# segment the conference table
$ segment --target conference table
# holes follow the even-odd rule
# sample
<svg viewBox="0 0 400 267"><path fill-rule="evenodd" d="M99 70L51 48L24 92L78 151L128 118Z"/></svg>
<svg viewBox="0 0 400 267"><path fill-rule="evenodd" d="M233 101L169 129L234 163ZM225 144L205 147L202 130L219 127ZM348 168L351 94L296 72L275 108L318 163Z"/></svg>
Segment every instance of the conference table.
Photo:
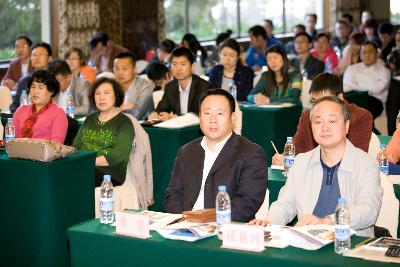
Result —
<svg viewBox="0 0 400 267"><path fill-rule="evenodd" d="M268 166L271 165L271 159L275 152L270 142L272 140L281 154L283 151L284 145L288 136L292 136L295 134L302 110L302 105L295 105L288 107L262 107L246 105L241 105L240 108L242 112L242 135L265 149Z"/></svg>
<svg viewBox="0 0 400 267"><path fill-rule="evenodd" d="M310 251L289 247L283 249L269 248L262 252L252 252L232 250L221 248L222 241L218 240L216 236L192 242L180 241L165 239L153 230L149 239L141 239L123 236L115 234L115 227L108 225L101 225L98 220L91 220L74 226L68 229L68 234L70 245L72 267L89 266L99 267L104 266L157 266L170 267L181 266L200 267L227 266L232 267L241 266L266 266L271 267L276 266L283 267L288 266L309 267L332 266L357 266L361 267L394 266L394 264L386 264L341 256L334 253L333 244L328 245L316 251ZM366 239L362 237L352 236L352 247Z"/></svg>
<svg viewBox="0 0 400 267"><path fill-rule="evenodd" d="M0 244L0 266L55 266L60 267L69 266L69 253L67 235L67 228L80 222L94 218L94 194L95 152L81 151L62 159L47 163L16 159L9 159L5 151L1 149L0 156L1 183L2 189L0 197L3 213L0 223Z"/></svg>
<svg viewBox="0 0 400 267"><path fill-rule="evenodd" d="M176 156L181 146L203 135L199 126L192 126L190 127L173 129L154 127L144 127L145 131L148 133L150 141L152 155L153 175L153 192L155 203L148 209L155 211L164 211L164 195L169 183Z"/></svg>

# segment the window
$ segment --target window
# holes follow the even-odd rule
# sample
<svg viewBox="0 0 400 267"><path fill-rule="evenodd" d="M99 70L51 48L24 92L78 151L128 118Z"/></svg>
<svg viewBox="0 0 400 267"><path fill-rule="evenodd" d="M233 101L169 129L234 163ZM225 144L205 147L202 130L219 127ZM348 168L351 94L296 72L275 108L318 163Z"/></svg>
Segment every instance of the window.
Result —
<svg viewBox="0 0 400 267"><path fill-rule="evenodd" d="M0 59L10 59L14 57L14 42L16 37L20 35L26 35L30 37L34 43L41 39L41 23L40 0L9 0L7 1L1 1L0 17L1 21L0 26L0 31L2 38L0 38Z"/></svg>
<svg viewBox="0 0 400 267"><path fill-rule="evenodd" d="M400 1L396 0L391 0L390 3L390 19L393 24L400 24Z"/></svg>
<svg viewBox="0 0 400 267"><path fill-rule="evenodd" d="M214 40L218 34L231 28L234 37L247 37L247 32L250 27L257 24L262 24L264 19L271 19L274 24L274 33L280 33L291 32L294 25L300 23L304 23L304 18L307 13L316 13L318 17L317 28L322 28L323 0L310 0L306 1L290 0L205 0L201 1L191 0L165 0L166 28L167 37L178 43L185 32L190 32L194 34L201 40Z"/></svg>

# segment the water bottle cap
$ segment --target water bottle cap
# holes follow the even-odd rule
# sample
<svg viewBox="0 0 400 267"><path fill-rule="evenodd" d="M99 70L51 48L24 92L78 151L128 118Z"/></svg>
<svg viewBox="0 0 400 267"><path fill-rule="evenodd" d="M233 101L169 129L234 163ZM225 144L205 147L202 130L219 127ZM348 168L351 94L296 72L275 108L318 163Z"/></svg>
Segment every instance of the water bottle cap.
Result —
<svg viewBox="0 0 400 267"><path fill-rule="evenodd" d="M105 180L111 180L111 175L104 175L103 178Z"/></svg>
<svg viewBox="0 0 400 267"><path fill-rule="evenodd" d="M380 144L380 147L383 151L386 147L386 145L384 144Z"/></svg>
<svg viewBox="0 0 400 267"><path fill-rule="evenodd" d="M291 137L287 137L287 141L292 141L293 138Z"/></svg>
<svg viewBox="0 0 400 267"><path fill-rule="evenodd" d="M347 200L344 198L339 198L338 201L338 205L346 205L347 204Z"/></svg>
<svg viewBox="0 0 400 267"><path fill-rule="evenodd" d="M9 118L8 117L7 122L12 122L12 118Z"/></svg>
<svg viewBox="0 0 400 267"><path fill-rule="evenodd" d="M219 193L220 192L226 192L226 186L225 185L222 185L218 186Z"/></svg>

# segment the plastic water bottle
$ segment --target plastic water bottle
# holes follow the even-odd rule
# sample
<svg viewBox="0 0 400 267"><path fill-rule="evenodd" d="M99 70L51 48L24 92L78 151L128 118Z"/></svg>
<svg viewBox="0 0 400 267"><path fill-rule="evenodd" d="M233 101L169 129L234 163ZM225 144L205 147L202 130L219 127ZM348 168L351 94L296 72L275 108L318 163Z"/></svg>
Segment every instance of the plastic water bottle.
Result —
<svg viewBox="0 0 400 267"><path fill-rule="evenodd" d="M325 61L325 72L328 73L332 73L333 69L333 67L330 57L328 56Z"/></svg>
<svg viewBox="0 0 400 267"><path fill-rule="evenodd" d="M295 156L295 146L293 142L292 137L287 137L287 141L284 147L284 175L287 177L289 173L289 169L290 169L294 162Z"/></svg>
<svg viewBox="0 0 400 267"><path fill-rule="evenodd" d="M227 192L226 191L226 187L225 185L221 185L217 187L219 191L216 197L216 221L218 229L219 235L220 237L221 235L221 227L223 224L230 223L231 221L231 205L230 198Z"/></svg>
<svg viewBox="0 0 400 267"><path fill-rule="evenodd" d="M334 249L336 254L342 254L346 251L350 250L351 246L350 223L350 216L349 211L347 206L347 202L345 198L339 198L338 203L335 214L335 240Z"/></svg>
<svg viewBox="0 0 400 267"><path fill-rule="evenodd" d="M237 99L237 88L234 80L232 79L229 84L229 88L228 86L230 94L236 99Z"/></svg>
<svg viewBox="0 0 400 267"><path fill-rule="evenodd" d="M12 121L12 118L8 118L7 121L7 123L5 129L5 143L8 144L8 142L16 137L15 132L15 128Z"/></svg>
<svg viewBox="0 0 400 267"><path fill-rule="evenodd" d="M114 207L113 190L113 186L111 180L111 176L109 175L104 175L100 190L100 223L105 224L109 224L113 223L114 219Z"/></svg>
<svg viewBox="0 0 400 267"><path fill-rule="evenodd" d="M378 159L379 163L379 166L380 172L386 175L390 174L389 173L389 165L387 156L383 153L382 152ZM385 144L381 144L380 146L383 152L385 150L386 146Z"/></svg>
<svg viewBox="0 0 400 267"><path fill-rule="evenodd" d="M67 97L67 101L66 112L69 117L74 118L74 111L75 109L74 104L74 100L72 94L71 90L70 92L69 90Z"/></svg>
<svg viewBox="0 0 400 267"><path fill-rule="evenodd" d="M396 129L400 128L399 127L400 121L400 109L399 112L396 118Z"/></svg>
<svg viewBox="0 0 400 267"><path fill-rule="evenodd" d="M196 63L200 66L202 66L202 54L201 50L197 50L196 55Z"/></svg>
<svg viewBox="0 0 400 267"><path fill-rule="evenodd" d="M20 98L20 106L27 105L28 105L29 101L28 103L28 98L26 90L22 90Z"/></svg>

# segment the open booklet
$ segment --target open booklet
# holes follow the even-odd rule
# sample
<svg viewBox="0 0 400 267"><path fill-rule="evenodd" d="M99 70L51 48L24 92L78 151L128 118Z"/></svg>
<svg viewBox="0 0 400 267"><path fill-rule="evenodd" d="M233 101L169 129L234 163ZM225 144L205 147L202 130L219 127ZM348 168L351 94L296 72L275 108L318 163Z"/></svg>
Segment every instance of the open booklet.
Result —
<svg viewBox="0 0 400 267"><path fill-rule="evenodd" d="M178 240L182 240L191 242L205 238L213 236L217 234L217 228L215 223L199 223L183 221L184 222L180 222L166 226L157 230L158 233L165 238L169 239Z"/></svg>
<svg viewBox="0 0 400 267"><path fill-rule="evenodd" d="M177 214L158 212L146 210L140 212L140 214L144 214L148 216L149 216L149 222L150 224L149 229L152 230L156 230L158 229L166 226L181 219L184 216L181 214Z"/></svg>
<svg viewBox="0 0 400 267"><path fill-rule="evenodd" d="M384 262L389 262L400 263L400 257L391 257L385 256L385 253L389 247L389 246L393 245L400 246L400 239L389 238L387 237L382 237L368 244L357 247L349 251L344 253L344 256L357 258L361 258L367 260L377 261Z"/></svg>
<svg viewBox="0 0 400 267"><path fill-rule="evenodd" d="M324 225L309 225L298 227L279 226L275 225L268 226L264 229L270 232L271 234L269 239L267 239L265 245L269 247L283 248L288 246L288 245L308 250L317 250L324 246L329 244L333 242L335 238L335 233L333 225ZM351 234L355 233L352 229Z"/></svg>
<svg viewBox="0 0 400 267"><path fill-rule="evenodd" d="M160 123L154 125L154 127L169 128L182 128L191 126L195 125L199 125L199 117L192 113L187 113L185 114L177 117Z"/></svg>

